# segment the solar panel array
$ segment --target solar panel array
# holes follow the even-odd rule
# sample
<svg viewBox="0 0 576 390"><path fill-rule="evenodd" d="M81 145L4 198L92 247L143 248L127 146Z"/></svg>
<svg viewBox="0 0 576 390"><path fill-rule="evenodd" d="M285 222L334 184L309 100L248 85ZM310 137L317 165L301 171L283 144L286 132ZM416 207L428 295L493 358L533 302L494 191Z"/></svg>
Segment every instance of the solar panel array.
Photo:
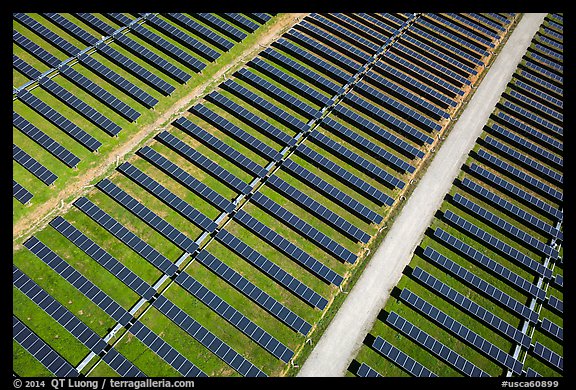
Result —
<svg viewBox="0 0 576 390"><path fill-rule="evenodd" d="M400 350L409 345L400 336L410 337L410 351L414 351L414 344L427 350L454 367L432 347L436 343L462 352L462 358L474 357L461 347L462 342L483 353L491 363L486 365L480 359L470 360L488 376L557 376L563 374L563 319L561 242L563 237L563 208L562 45L561 33L552 43L542 39L548 32L546 19L532 42L540 42L533 50L529 50L514 74L469 157L415 255L419 259L404 274L398 294L392 293L393 306L385 307L386 322L392 329L373 328L369 340L380 336ZM494 42L510 21L509 14L433 14L410 26L412 40L400 38L401 45L393 45L386 56L395 69L419 80L433 80L425 73L408 72L409 65L418 64L430 73L440 69L440 55L430 63L419 57L418 47L426 47L416 42L433 33L435 39L428 45L447 48L452 35L471 41L460 48L470 55L456 58L463 66L453 64L463 71L474 62L469 56L480 58L490 39ZM397 82L409 89L410 81L404 81L385 65L375 69L391 82ZM403 19L396 14L377 18L389 27L403 24ZM433 339L412 324L427 330L440 325L447 332L435 332ZM369 358L373 361L373 355L363 346L357 359L358 363ZM435 81L432 87L445 93L455 92ZM449 83L466 82L447 72ZM402 54L414 54L414 60L401 59ZM378 82L367 77L366 82L380 88ZM420 364L432 364L433 360L427 356ZM401 309L402 303L408 304L413 310ZM448 21L442 29L434 23ZM449 306L451 311L442 312L443 304ZM383 367L369 363L379 372ZM503 369L495 369L494 362ZM448 375L454 371L443 370Z"/></svg>
<svg viewBox="0 0 576 390"><path fill-rule="evenodd" d="M227 40L221 33L234 31L242 39L249 35L238 30L233 25L241 20L249 29L250 33L256 31L270 16L262 13L253 20L240 15L234 15L234 23L224 21L211 14L197 14L196 17L215 23L211 28L182 14L142 14L138 17L117 13L105 15L117 24L112 24L97 14L83 13L66 14L52 13L33 14L15 13L12 18L21 28L13 30L13 41L16 48L13 55L13 67L30 80L22 86L15 86L14 98L26 104L90 151L97 151L106 141L86 130L75 117L65 114L69 107L110 136L117 136L125 125L124 118L132 122L141 116L142 109L152 108L160 102L156 92L164 96L172 94L177 87L158 74L158 70L181 84L193 79L193 74L176 65L181 64L195 72L199 72L220 56L222 50L228 51L236 44ZM36 141L71 167L76 167L79 159L59 146L52 139L35 131ZM41 128L39 121L30 117L16 105L15 114L30 122L30 126ZM122 117L111 115L92 104L90 99L95 99ZM38 85L51 95L46 98L31 89ZM42 74L35 67L38 61L51 68ZM73 84L73 88L64 87L59 81L63 77ZM88 93L87 99L75 93L76 87ZM98 57L104 57L114 65L109 66L100 61ZM139 87L142 82L155 90L148 93L149 88ZM65 55L53 56L54 48ZM38 44L35 37L40 37L45 40ZM176 25L165 20L180 20ZM93 30L104 35L97 37ZM134 61L132 55L142 60Z"/></svg>
<svg viewBox="0 0 576 390"><path fill-rule="evenodd" d="M123 162L116 170L163 202L147 205L105 178L95 187L135 215L139 232L143 222L184 252L175 264L164 254L166 247L149 245L143 235L134 233L132 224L125 226L99 207L100 202L81 197L73 205L161 272L159 281L177 284L281 362L289 363L299 341L284 342L273 332L263 330L277 323L306 336L330 300L322 296L330 284L341 285L349 267L383 221L380 207L392 206L420 162L453 110L470 76L476 74L463 50L412 55L427 47L457 47L460 41L440 42L432 35L415 37L398 31L422 17L413 14L391 15L311 14L207 96L205 102L194 106L171 124L178 129L178 135L165 128L154 139L191 164L186 169L146 144L135 154L147 163ZM113 97L89 79L95 73L114 86L126 96L146 108L161 102L153 96L176 91L165 76L182 83L190 77L175 64L197 71L234 45L271 17L265 14L111 14L104 15L122 28L117 29L93 14L77 14L72 18L48 13L44 17L90 47L82 50L28 16L15 13L14 18L72 57L88 70L82 74L43 52L44 61L103 102ZM60 216L50 222L52 227L229 366L243 376L265 376L264 372L220 340L208 325L203 326L131 269ZM64 275L138 339L182 375L205 376L204 372L145 325L146 319L117 317L126 311L109 303L96 287L73 272ZM436 376L398 348L385 343L373 346L413 376ZM168 223L166 209L173 209L202 230L198 239ZM150 94L97 60L100 54L156 90ZM291 300L276 291L278 285L318 312L313 315L290 308ZM233 201L204 183L206 174L237 192ZM64 266L62 258L34 241L40 257L56 267ZM207 287L210 279L190 266L197 261L225 283ZM299 243L269 221L282 221L306 239ZM100 40L71 21L76 19L104 35ZM136 118L127 103L113 109L126 118ZM267 311L256 324L250 317L256 305ZM233 305L224 299L228 288L239 290ZM198 197L217 209L215 218L204 205L195 205ZM242 174L219 163L220 156L241 169ZM245 261L262 273L247 272L237 261ZM14 65L32 76L37 74L16 59ZM331 235L335 230L349 241L347 246ZM300 208L284 207L277 194ZM122 53L137 54L142 60L137 64ZM259 189L268 187L276 195L267 197ZM221 244L213 252L210 237ZM471 368L458 359L462 372ZM253 176L253 182L244 181L245 173ZM364 375L377 375L366 366ZM250 233L241 237L238 226ZM400 35L402 44L390 38ZM475 61L481 67L486 58ZM222 221L231 222L223 230ZM208 238L208 248L200 246ZM453 19L443 18L445 26Z"/></svg>
<svg viewBox="0 0 576 390"><path fill-rule="evenodd" d="M80 375L78 371L67 361L61 356L19 319L13 315L13 339L17 342L48 369L49 371L57 377L76 377Z"/></svg>

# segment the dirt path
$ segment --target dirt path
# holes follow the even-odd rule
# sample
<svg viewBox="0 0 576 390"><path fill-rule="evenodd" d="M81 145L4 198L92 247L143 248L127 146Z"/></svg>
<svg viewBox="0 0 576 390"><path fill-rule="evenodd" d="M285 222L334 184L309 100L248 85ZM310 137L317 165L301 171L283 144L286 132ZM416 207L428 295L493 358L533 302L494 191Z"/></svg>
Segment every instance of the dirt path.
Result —
<svg viewBox="0 0 576 390"><path fill-rule="evenodd" d="M157 132L181 114L197 100L210 92L207 88L215 81L223 79L226 72L233 68L237 68L253 58L266 46L278 39L282 34L304 17L307 13L280 14L274 25L269 27L263 27L268 29L254 44L248 47L238 55L238 61L231 62L217 71L213 77L190 91L187 95L176 102L152 123L142 127L128 142L118 145L115 149L111 150L105 159L98 166L88 170L73 180L59 193L43 204L33 212L20 219L13 227L13 241L29 236L41 229L57 214L63 214L71 207L71 203L65 204L60 208L61 202L73 196L75 199L86 194L91 188L84 188L89 186L93 179L102 175L118 161L123 161L125 156L130 156L137 148L139 144L151 134ZM13 250L18 250L19 246L14 246Z"/></svg>
<svg viewBox="0 0 576 390"><path fill-rule="evenodd" d="M299 372L297 376L308 377L344 376L350 363L362 345L365 337L372 327L381 308L385 306L390 293L402 275L405 266L409 264L414 250L420 242L436 211L440 206L453 181L477 139L517 66L546 14L525 14L485 76L474 95L413 192L384 239L343 304Z"/></svg>

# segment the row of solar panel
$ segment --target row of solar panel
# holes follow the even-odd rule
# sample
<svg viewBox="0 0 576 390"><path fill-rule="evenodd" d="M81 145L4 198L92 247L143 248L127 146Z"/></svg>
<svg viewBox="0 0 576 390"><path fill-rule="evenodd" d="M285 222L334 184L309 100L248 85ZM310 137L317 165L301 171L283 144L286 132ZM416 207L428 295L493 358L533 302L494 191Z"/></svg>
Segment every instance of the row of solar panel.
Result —
<svg viewBox="0 0 576 390"><path fill-rule="evenodd" d="M256 332L259 328L235 309L190 276L181 272L175 280L185 288L192 294L233 324L250 337L256 337L255 341L280 358L286 358L287 354L286 347L283 346L271 336L264 332L260 331ZM117 222L91 202L85 198L79 198L74 204L89 216L117 237L127 245L131 247L152 264L169 276L174 275L177 267L167 259ZM131 242L136 242L146 247L143 249L138 249L135 245L133 248ZM124 233L120 236L116 231L120 230ZM120 229L111 230L115 226L119 226ZM154 257L146 254L146 252L151 252ZM131 237L127 241L125 238L127 236Z"/></svg>
<svg viewBox="0 0 576 390"><path fill-rule="evenodd" d="M54 228L86 253L146 300L152 300L156 291L147 283L78 230L72 225L61 217L57 217L49 223ZM205 346L220 357L243 375L248 376L252 375L249 370L254 370L253 365L249 364L246 368L246 360L237 353L206 330L198 323L167 299L161 295L153 303L159 310L184 329Z"/></svg>
<svg viewBox="0 0 576 390"><path fill-rule="evenodd" d="M107 343L85 324L37 284L27 275L13 264L13 285L17 288L35 303L39 307L50 316L90 350L97 354L101 353L106 348L108 349L103 359L119 374L123 376L143 376L142 372L122 355L112 348L107 348Z"/></svg>

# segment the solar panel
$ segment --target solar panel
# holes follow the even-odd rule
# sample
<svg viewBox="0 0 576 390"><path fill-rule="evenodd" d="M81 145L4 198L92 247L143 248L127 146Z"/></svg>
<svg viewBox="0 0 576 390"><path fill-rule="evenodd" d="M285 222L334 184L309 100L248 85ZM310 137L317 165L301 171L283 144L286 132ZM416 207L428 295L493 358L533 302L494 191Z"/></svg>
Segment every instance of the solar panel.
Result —
<svg viewBox="0 0 576 390"><path fill-rule="evenodd" d="M337 94L341 93L343 90L342 86L331 81L307 67L302 65L288 57L285 56L272 48L269 47L259 54L284 68L312 83L317 87L327 92Z"/></svg>
<svg viewBox="0 0 576 390"><path fill-rule="evenodd" d="M551 109L537 101L520 93L510 89L509 96L515 98L524 103L530 106L534 111L543 116L547 116L561 124L563 121L563 114L555 110Z"/></svg>
<svg viewBox="0 0 576 390"><path fill-rule="evenodd" d="M49 223L52 227L69 240L80 249L139 295L150 301L156 292L149 284L103 249L62 217L58 216Z"/></svg>
<svg viewBox="0 0 576 390"><path fill-rule="evenodd" d="M38 80L41 86L64 103L73 108L77 112L112 136L116 136L121 131L121 127L110 119L99 112L83 101L79 99L73 94L52 80L47 77L44 77Z"/></svg>
<svg viewBox="0 0 576 390"><path fill-rule="evenodd" d="M386 51L382 56L382 60L392 64L394 66L418 79L423 80L428 85L451 97L459 95L463 96L465 91L448 82L423 68L412 63L395 54L390 51ZM378 70L380 62L376 62L375 66Z"/></svg>
<svg viewBox="0 0 576 390"><path fill-rule="evenodd" d="M526 377L543 377L539 373L535 371L531 368L529 367L526 371Z"/></svg>
<svg viewBox="0 0 576 390"><path fill-rule="evenodd" d="M68 66L61 66L59 69L62 76L68 79L87 92L92 96L99 100L123 117L133 122L140 116L140 113L97 84Z"/></svg>
<svg viewBox="0 0 576 390"><path fill-rule="evenodd" d="M397 29L391 27L381 21L380 20L365 13L354 13L349 16L354 17L361 21L363 24L369 26L374 29L384 34L390 34L386 36L394 35L397 31Z"/></svg>
<svg viewBox="0 0 576 390"><path fill-rule="evenodd" d="M266 23L267 21L271 19L271 16L265 13L246 13L246 15L252 18L258 22L262 24Z"/></svg>
<svg viewBox="0 0 576 390"><path fill-rule="evenodd" d="M530 206L532 206L544 213L560 220L563 218L563 212L538 198L531 195L525 191L513 185L504 179L497 176L472 162L470 166L470 170L480 176L483 180L488 182L500 189L515 196L522 201Z"/></svg>
<svg viewBox="0 0 576 390"><path fill-rule="evenodd" d="M310 271L317 276L330 283L338 285L342 282L343 278L332 270L283 237L242 210L240 210L233 216L235 220L254 233L259 237L279 250L290 258Z"/></svg>
<svg viewBox="0 0 576 390"><path fill-rule="evenodd" d="M267 100L243 87L232 80L228 79L219 86L239 97L256 108L298 132L302 132L307 131L310 126L302 121L289 114L282 109L271 103Z"/></svg>
<svg viewBox="0 0 576 390"><path fill-rule="evenodd" d="M130 163L125 162L116 168L135 182L143 187L174 209L191 222L210 233L216 229L217 224L185 201L173 193Z"/></svg>
<svg viewBox="0 0 576 390"><path fill-rule="evenodd" d="M362 363L358 369L357 374L360 377L381 377L381 375L365 363Z"/></svg>
<svg viewBox="0 0 576 390"><path fill-rule="evenodd" d="M382 221L383 217L350 196L336 187L332 185L302 166L289 159L283 162L281 167L292 174L310 187L327 197L333 200L343 206L349 211L353 213L368 222L373 222L378 224Z"/></svg>
<svg viewBox="0 0 576 390"><path fill-rule="evenodd" d="M245 145L246 145L259 154L274 161L278 161L282 156L279 152L245 131L214 112L208 108L200 104L198 104L189 109L189 111L200 117L228 135L238 140Z"/></svg>
<svg viewBox="0 0 576 390"><path fill-rule="evenodd" d="M538 124L540 128L544 127L543 128L552 132L556 134L555 136L563 136L563 128L541 118L541 117L521 108L517 105L512 103L509 101L505 101L503 106L509 109L515 113L520 115L525 121L528 120L528 123L534 123Z"/></svg>
<svg viewBox="0 0 576 390"><path fill-rule="evenodd" d="M242 41L243 39L247 37L247 34L241 31L211 14L205 13L195 13L191 15L197 19L205 23L238 42Z"/></svg>
<svg viewBox="0 0 576 390"><path fill-rule="evenodd" d="M550 307L561 313L563 313L563 301L560 300L554 296L550 295L552 296L549 296L547 303L549 307Z"/></svg>
<svg viewBox="0 0 576 390"><path fill-rule="evenodd" d="M453 66L453 68L458 68L460 71L470 75L477 75L477 70L473 67L478 65L470 64L470 60L474 63L480 62L482 64L478 59L472 60L473 56L465 55L465 59L460 58L444 48L444 51L437 50L433 47L426 43L424 39L420 38L421 37L415 38L406 34L402 35L403 44L410 47L409 42L414 48L414 46L425 52L427 57L438 63L444 62ZM413 25L412 30L424 32ZM433 39L433 43L443 42L439 39ZM460 50L458 54L465 54ZM456 70L454 74L459 74Z"/></svg>
<svg viewBox="0 0 576 390"><path fill-rule="evenodd" d="M553 366L553 367L559 369L562 373L563 369L563 357L548 348L537 341L534 345L533 354L541 358L546 362Z"/></svg>
<svg viewBox="0 0 576 390"><path fill-rule="evenodd" d="M389 126L390 126L409 138L420 144L425 144L423 143L432 144L433 142L433 138L417 130L417 129L396 117L379 108L360 97L354 94L346 94L343 100L347 103L361 110L369 115L374 119L381 120Z"/></svg>
<svg viewBox="0 0 576 390"><path fill-rule="evenodd" d="M333 50L326 46L320 43L315 39L313 39L301 33L297 30L291 29L283 35L285 38L289 39L314 52L322 56L326 59L341 67L347 71L354 73L358 72L362 68L360 64L341 54L337 51ZM340 46L348 51L355 50L351 46L341 41L337 40ZM333 36L332 39L336 39Z"/></svg>
<svg viewBox="0 0 576 390"><path fill-rule="evenodd" d="M446 67L435 62L400 43L396 43L393 47L392 50L399 53L404 57L410 58L410 60L414 65L422 66L426 69L439 75L440 79L444 79L460 88L464 85L471 85L470 80Z"/></svg>
<svg viewBox="0 0 576 390"><path fill-rule="evenodd" d="M25 119L15 112L13 112L13 125L30 138L41 146L55 157L70 167L76 167L80 160L80 159L50 137L44 133Z"/></svg>
<svg viewBox="0 0 576 390"><path fill-rule="evenodd" d="M258 24L247 18L237 13L221 13L219 15L231 22L244 29L250 32L254 32L256 30L260 27Z"/></svg>
<svg viewBox="0 0 576 390"><path fill-rule="evenodd" d="M406 86L419 94L412 94L410 95L421 100L420 96L444 108L450 106L454 107L458 104L454 100L432 88L422 83L415 78L402 72L382 61L379 61L366 75L365 81L377 86L386 86L389 82L386 80L394 80L399 84ZM443 110L439 110L441 116L450 116ZM408 92L403 89L398 93ZM381 75L385 76L385 78L380 76Z"/></svg>
<svg viewBox="0 0 576 390"><path fill-rule="evenodd" d="M402 116L406 115L411 122L419 126L423 127L426 131L441 130L442 126L425 116L418 113L410 107L395 99L390 97L383 93L362 82L359 82L354 85L357 87L356 91L371 100L377 104L397 113ZM381 78L382 82L386 84L386 89L390 89L396 92L403 91L400 87ZM429 103L425 104L427 108L432 108L436 112L431 115L433 115L437 112L439 116L446 116L446 114ZM413 101L424 102L419 98L414 98ZM404 97L414 96L412 95L404 94ZM422 107L418 108L423 111Z"/></svg>
<svg viewBox="0 0 576 390"><path fill-rule="evenodd" d="M309 332L312 326L292 311L258 287L249 281L239 273L205 250L203 250L194 258L199 262L226 281L251 300L289 327L295 331L305 335Z"/></svg>
<svg viewBox="0 0 576 390"><path fill-rule="evenodd" d="M340 23L335 23L317 13L312 13L305 19L336 35L358 47L370 55L372 55L380 49L380 45L374 43L353 32L346 28L342 27ZM304 21L299 24L300 25L306 23Z"/></svg>
<svg viewBox="0 0 576 390"><path fill-rule="evenodd" d="M229 213L236 207L228 200L189 174L181 168L164 157L153 149L148 146L145 146L137 151L138 155L142 157L160 169L167 173L176 180L190 190L224 212Z"/></svg>
<svg viewBox="0 0 576 390"><path fill-rule="evenodd" d="M293 137L262 119L240 105L215 91L204 97L209 101L228 111L231 114L267 136L284 145L292 146L296 144L296 142Z"/></svg>
<svg viewBox="0 0 576 390"><path fill-rule="evenodd" d="M561 341L563 341L563 328L554 323L547 318L543 318L539 328Z"/></svg>
<svg viewBox="0 0 576 390"><path fill-rule="evenodd" d="M342 105L338 104L333 108L336 114L347 122L351 124L359 127L366 132L378 139L394 147L398 147L400 152L409 156L412 158L416 157L421 158L424 156L424 152L413 146L409 143L378 125ZM330 118L325 118L322 122L332 123ZM337 125L332 128L337 128Z"/></svg>
<svg viewBox="0 0 576 390"><path fill-rule="evenodd" d="M161 19L157 16L152 14L147 14L145 17L148 22L168 36L178 41L190 49L194 51L210 61L214 61L222 55L217 51L212 49L198 40L171 24ZM182 62L189 66L194 66L193 69L204 68L205 65L196 60L191 59L194 57L187 55L186 51L181 51L174 45L166 47L174 56L174 58L180 58ZM157 46L162 45L164 40L160 40L154 37L155 43Z"/></svg>
<svg viewBox="0 0 576 390"><path fill-rule="evenodd" d="M21 13L13 13L13 18L19 21L23 25L32 31L44 37L44 38L60 48L68 54L72 56L76 56L81 50L66 40L47 28L43 25L28 15Z"/></svg>
<svg viewBox="0 0 576 390"><path fill-rule="evenodd" d="M261 346L276 357L287 363L293 357L293 352L287 347L246 317L241 313L203 285L185 272L181 272L174 280L188 292L201 301Z"/></svg>
<svg viewBox="0 0 576 390"><path fill-rule="evenodd" d="M178 269L178 267L149 245L110 216L96 205L83 196L72 203L79 209L129 247L162 272L169 276L173 276Z"/></svg>
<svg viewBox="0 0 576 390"><path fill-rule="evenodd" d="M430 30L434 31L437 35L455 42L459 45L466 48L475 53L479 56L484 57L489 55L484 46L471 42L471 40L462 38L458 35L452 32L452 30L445 28L447 22L441 20L442 27L438 26L438 24L431 23L428 19L419 18L416 23L421 26ZM434 19L435 15L431 13L424 15L428 18Z"/></svg>
<svg viewBox="0 0 576 390"><path fill-rule="evenodd" d="M313 142L321 146L325 150L338 157L353 164L358 170L365 172L390 188L402 188L406 185L404 182L393 175L339 143L315 129L311 131L310 136Z"/></svg>
<svg viewBox="0 0 576 390"><path fill-rule="evenodd" d="M372 347L384 356L415 377L436 377L437 375L394 346L379 336L377 336L372 344Z"/></svg>
<svg viewBox="0 0 576 390"><path fill-rule="evenodd" d="M370 59L370 55L366 52L354 46L363 46L356 43L356 45L351 45L341 40L332 32L329 33L305 21L302 21L294 27L296 28L312 37L316 40L332 47L338 51L345 54L354 60L361 63L367 63ZM347 64L344 68L352 74L357 72L360 66L357 67L353 65ZM306 47L315 52L321 52L321 50L313 47ZM328 58L330 61L335 62L332 58ZM297 39L294 41L300 43ZM339 62L338 66L342 66Z"/></svg>
<svg viewBox="0 0 576 390"><path fill-rule="evenodd" d="M232 162L258 177L264 177L268 171L258 164L257 164L235 149L229 146L222 141L193 123L184 117L178 117L172 124L209 147L214 151L225 157Z"/></svg>
<svg viewBox="0 0 576 390"><path fill-rule="evenodd" d="M189 161L202 168L202 169L216 178L224 184L236 191L243 194L247 194L252 188L246 183L199 152L168 132L164 131L156 136L156 139L160 141L184 157Z"/></svg>
<svg viewBox="0 0 576 390"><path fill-rule="evenodd" d="M333 66L317 56L310 54L308 51L304 50L282 38L281 38L274 43L275 47L276 47L302 61L331 78L339 82L348 83L352 82L354 80L353 76L337 67Z"/></svg>
<svg viewBox="0 0 576 390"><path fill-rule="evenodd" d="M349 141L359 148L388 163L395 169L403 173L406 172L412 173L415 169L414 167L400 158L374 143L329 117L327 117L322 120L322 125L345 140ZM390 139L395 141L398 144L405 144L402 146L413 148L413 147L399 138L391 135Z"/></svg>
<svg viewBox="0 0 576 390"><path fill-rule="evenodd" d="M323 14L323 16L343 25L348 29L356 33L361 35L379 45L383 44L388 40L388 35L384 35L374 28L373 28L368 24L364 24L360 23L354 19L350 16L340 13L326 13L328 14Z"/></svg>
<svg viewBox="0 0 576 390"><path fill-rule="evenodd" d="M13 195L20 203L25 204L29 202L33 197L33 194L31 193L25 188L14 180L13 181Z"/></svg>
<svg viewBox="0 0 576 390"><path fill-rule="evenodd" d="M389 206L393 205L394 199L338 165L332 161L305 145L305 143L301 143L296 150L297 153L318 166L359 193L365 196L369 199L376 202L380 205L386 204Z"/></svg>
<svg viewBox="0 0 576 390"><path fill-rule="evenodd" d="M191 75L183 71L154 52L130 38L126 34L120 33L116 33L116 30L101 19L87 13L78 13L76 16L95 29L109 36L113 35L114 39L119 43L135 54L145 59L150 63L156 66L156 68L169 75L179 82L184 83L190 79Z"/></svg>
<svg viewBox="0 0 576 390"><path fill-rule="evenodd" d="M67 134L86 148L91 151L96 151L103 144L72 122L66 118L30 92L26 90L20 90L18 93L18 98L24 103Z"/></svg>
<svg viewBox="0 0 576 390"><path fill-rule="evenodd" d="M530 347L531 338L527 335L478 304L423 270L419 267L415 267L412 272L412 277L420 281L430 288L447 301L472 317L478 319L483 323L505 336L509 339L527 349ZM500 301L513 301L513 304L510 303L506 306L513 306L517 307L521 304L484 281L468 271L452 262L447 259L449 263L444 263L454 273L459 277L471 279L470 283L481 288L485 286L484 292L489 289L494 291L493 295L501 295ZM533 312L535 318L537 314Z"/></svg>
<svg viewBox="0 0 576 390"><path fill-rule="evenodd" d="M472 346L492 359L510 370L514 373L520 375L522 371L523 364L519 361L499 348L449 316L406 288L400 292L400 299L418 311L436 322L443 327L463 340L469 345Z"/></svg>
<svg viewBox="0 0 576 390"><path fill-rule="evenodd" d="M42 242L33 236L24 243L24 246L88 298L112 318L123 326L126 326L133 317L122 307L114 300L93 283L65 261Z"/></svg>
<svg viewBox="0 0 576 390"><path fill-rule="evenodd" d="M184 377L208 377L205 373L197 367L159 336L139 321L137 321L127 330L134 336L154 352L167 363L171 365L176 370Z"/></svg>
<svg viewBox="0 0 576 390"><path fill-rule="evenodd" d="M448 13L446 14L465 25L469 28L480 32L484 35L488 35L494 39L499 40L501 36L497 34L492 30L487 28L482 25L482 23L478 23L470 20L469 18L472 17L468 14L461 15L454 13ZM467 16L467 18L463 16Z"/></svg>
<svg viewBox="0 0 576 390"><path fill-rule="evenodd" d="M553 62L548 60L547 59L532 52L529 60L525 58L523 62L524 66L538 73L543 77L547 79L547 81L553 82L555 81L559 84L563 84L563 76L557 74L549 70L545 67L538 64L532 61L532 59L537 61L544 62L544 64L549 64ZM543 46L535 44L538 48Z"/></svg>
<svg viewBox="0 0 576 390"><path fill-rule="evenodd" d="M219 338L196 321L185 312L165 297L161 295L153 302L154 307L162 313L204 346L243 376L250 377L266 376L262 371Z"/></svg>
<svg viewBox="0 0 576 390"><path fill-rule="evenodd" d="M546 298L544 290L510 270L506 267L497 262L453 236L438 227L433 234L436 239L452 248L457 252L464 254L469 259L491 271L521 290L542 301ZM442 259L435 254L433 249L426 249L425 253L431 256L435 256L434 259Z"/></svg>
<svg viewBox="0 0 576 390"><path fill-rule="evenodd" d="M60 60L49 52L38 45L17 31L13 29L13 41L34 57L38 59L43 63L50 67L55 68L61 64Z"/></svg>
<svg viewBox="0 0 576 390"><path fill-rule="evenodd" d="M163 15L182 26L213 45L222 50L227 51L234 47L234 44L215 32L190 18L180 13L167 13ZM154 17L148 20L154 21Z"/></svg>
<svg viewBox="0 0 576 390"><path fill-rule="evenodd" d="M291 94L286 92L282 89L267 81L245 68L240 68L235 74L236 77L244 81L257 88L261 91L267 94L268 98L272 98L293 110L299 113L308 119L317 119L322 115L320 111L312 107L308 104L297 98Z"/></svg>
<svg viewBox="0 0 576 390"><path fill-rule="evenodd" d="M563 34L561 34L545 26L542 27L544 34L559 41L559 42L563 42Z"/></svg>
<svg viewBox="0 0 576 390"><path fill-rule="evenodd" d="M538 320L538 314L523 304L478 276L444 256L430 247L425 247L423 254L425 257L444 269L461 281L472 286L502 305L507 308L518 314L530 322L535 324ZM515 341L527 348L530 344L530 339L521 334L517 333L514 329L503 325L500 330L504 332ZM532 290L541 293L545 292L535 286ZM528 282L518 277L517 282ZM483 265L488 262L481 262L475 259ZM459 244L455 242L453 248ZM502 269L505 267L501 266L497 269ZM509 271L510 275L514 275Z"/></svg>
<svg viewBox="0 0 576 390"><path fill-rule="evenodd" d="M497 167L515 180L532 187L559 202L562 202L563 198L563 192L557 190L528 174L520 170L482 149L477 151L477 156Z"/></svg>
<svg viewBox="0 0 576 390"><path fill-rule="evenodd" d="M462 185L467 189L473 192L475 196L478 196L488 201L492 204L499 207L518 219L520 222L525 223L536 229L549 235L554 238L563 239L563 234L555 227L545 222L510 202L500 197L489 190L473 182L467 178L462 181Z"/></svg>
<svg viewBox="0 0 576 390"><path fill-rule="evenodd" d="M48 344L37 335L13 314L13 328L12 333L13 339L25 349L56 377L77 377L81 374L72 365L61 356Z"/></svg>
<svg viewBox="0 0 576 390"><path fill-rule="evenodd" d="M547 256L554 258L558 258L558 251L554 250L551 246L542 242L523 230L492 213L476 204L465 197L457 193L452 198L454 202L480 219L489 223L506 233L508 233L518 240L522 244L527 244L527 246Z"/></svg>
<svg viewBox="0 0 576 390"><path fill-rule="evenodd" d="M19 57L13 54L13 67L29 79L32 80L37 79L42 73L33 67L25 61Z"/></svg>
<svg viewBox="0 0 576 390"><path fill-rule="evenodd" d="M17 146L18 145L13 144L13 159L25 168L31 173L47 185L51 185L57 178L57 176L28 154Z"/></svg>
<svg viewBox="0 0 576 390"><path fill-rule="evenodd" d="M539 32L538 34L537 32L536 38L538 41L543 43L549 47L551 47L560 53L563 53L563 44L557 42L547 37Z"/></svg>
<svg viewBox="0 0 576 390"><path fill-rule="evenodd" d="M529 58L533 59L544 65L548 68L554 71L558 72L563 73L563 65L560 64L543 56L538 54L530 48L528 54ZM555 79L561 82L562 78L554 75L550 72L546 70L545 75L550 79ZM543 69L541 66L537 71L542 71ZM534 44L536 48L542 45Z"/></svg>
<svg viewBox="0 0 576 390"><path fill-rule="evenodd" d="M463 36L467 38L475 41L477 41L473 43L481 50L481 46L487 46L493 48L495 47L494 43L490 40L486 38L482 35L471 29L462 27L448 18L444 14L427 13L425 16L436 21L437 22L459 32ZM455 13L449 14L449 15L458 20L462 21L462 18L459 18ZM478 45L479 42L482 45Z"/></svg>
<svg viewBox="0 0 576 390"><path fill-rule="evenodd" d="M99 354L103 352L106 347L107 351L103 359L106 360L105 356L112 353L115 357L113 365L111 361L107 362L115 371L122 375L127 373L130 376L144 376L144 374L121 354L108 345L100 336L79 319L64 306L56 300L18 268L13 264L13 285L27 296L45 312L61 325L92 352Z"/></svg>
<svg viewBox="0 0 576 390"><path fill-rule="evenodd" d="M271 215L285 224L291 227L303 236L307 238L318 246L342 261L346 261L352 263L358 258L351 252L335 241L294 214L290 212L280 205L260 192L255 192L251 198L252 200Z"/></svg>
<svg viewBox="0 0 576 390"><path fill-rule="evenodd" d="M97 187L117 202L137 216L143 221L181 249L191 254L195 252L198 248L198 244L146 207L113 183L108 179L104 179L96 184Z"/></svg>
<svg viewBox="0 0 576 390"><path fill-rule="evenodd" d="M558 287L562 288L563 286L563 276L557 273L553 279L554 284Z"/></svg>
<svg viewBox="0 0 576 390"><path fill-rule="evenodd" d="M495 22L489 18L486 17L478 13L467 13L466 15L471 18L473 18L477 20L483 24L492 27L492 28L505 33L506 29L500 24Z"/></svg>
<svg viewBox="0 0 576 390"><path fill-rule="evenodd" d="M322 310L327 305L327 300L321 296L277 265L269 260L265 257L246 244L240 239L223 229L216 234L215 238L220 242L254 266L297 296L314 307L317 307Z"/></svg>
<svg viewBox="0 0 576 390"><path fill-rule="evenodd" d="M386 318L386 322L401 332L422 347L449 364L469 377L490 377L487 373L482 370L442 343L402 317L395 312L391 312Z"/></svg>
<svg viewBox="0 0 576 390"><path fill-rule="evenodd" d="M547 279L551 277L552 271L539 262L534 260L522 252L500 240L461 217L455 214L452 211L448 210L443 215L444 219L455 224L457 226L478 239L485 245L500 253L505 255L534 272Z"/></svg>
<svg viewBox="0 0 576 390"><path fill-rule="evenodd" d="M120 53L106 44L99 44L99 40L75 24L60 15L53 13L46 13L43 15L58 26L62 28L73 36L84 42L90 46L94 46L98 49L100 53L112 60L131 72L145 82L167 95L174 91L175 88L148 70L129 58Z"/></svg>
<svg viewBox="0 0 576 390"><path fill-rule="evenodd" d="M560 173L553 170L526 156L526 154L519 152L511 148L488 136L483 139L485 143L491 146L507 158L518 162L525 166L529 167L537 173L544 175L546 180L553 181L560 185L563 185L563 175Z"/></svg>
<svg viewBox="0 0 576 390"><path fill-rule="evenodd" d="M537 85L537 87L542 87L546 93L553 94L556 96L561 98L563 95L563 88L557 86L547 81L542 78L537 76L526 70L521 71L516 73L517 77L520 76L533 83Z"/></svg>
<svg viewBox="0 0 576 390"><path fill-rule="evenodd" d="M269 64L258 57L250 61L248 64L255 69L271 77L276 81L291 89L292 91L321 106L327 106L331 105L333 101L315 89L310 87L304 83L289 75L277 67Z"/></svg>
<svg viewBox="0 0 576 390"><path fill-rule="evenodd" d="M536 88L516 78L512 79L513 84L510 85L520 88L523 92L527 92L538 98L540 102L545 103L551 103L547 106L553 105L555 110L561 111L563 108L563 101L554 97L538 88Z"/></svg>
<svg viewBox="0 0 576 390"><path fill-rule="evenodd" d="M315 215L332 226L339 230L346 235L361 242L367 243L371 237L360 229L347 221L321 204L277 176L271 176L266 183L273 188L285 196L293 200L297 204ZM355 257L345 253L343 260L354 263Z"/></svg>

